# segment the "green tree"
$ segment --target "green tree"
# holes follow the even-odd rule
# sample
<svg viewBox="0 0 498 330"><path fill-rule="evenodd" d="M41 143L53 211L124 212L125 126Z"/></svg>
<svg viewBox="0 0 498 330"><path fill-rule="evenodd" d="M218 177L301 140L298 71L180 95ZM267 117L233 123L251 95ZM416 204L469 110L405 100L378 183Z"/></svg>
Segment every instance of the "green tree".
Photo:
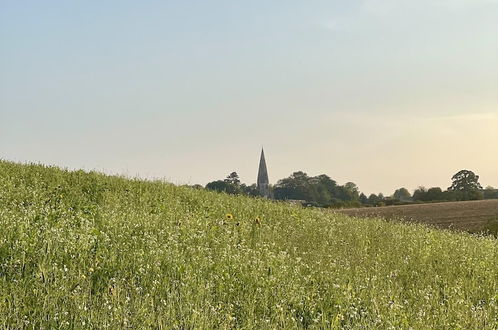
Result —
<svg viewBox="0 0 498 330"><path fill-rule="evenodd" d="M254 197L259 196L259 194L256 183L248 186L244 184L241 184L240 187L243 194Z"/></svg>
<svg viewBox="0 0 498 330"><path fill-rule="evenodd" d="M347 196L347 200L352 201L357 201L359 198L359 189L357 185L355 183L351 182L347 182L344 186L345 191Z"/></svg>
<svg viewBox="0 0 498 330"><path fill-rule="evenodd" d="M473 172L468 170L461 170L452 177L452 185L447 190L455 190L466 191L479 190L483 189L479 182L479 176Z"/></svg>
<svg viewBox="0 0 498 330"><path fill-rule="evenodd" d="M230 194L240 194L241 192L240 187L237 185L231 183L224 180L218 180L209 183L206 185L206 189L209 190L220 192L224 192Z"/></svg>
<svg viewBox="0 0 498 330"><path fill-rule="evenodd" d="M274 190L274 194L276 199L285 200L291 199L292 200L303 200L308 202L312 202L316 200L316 194L314 190L313 184L313 180L305 172L299 171L294 173L287 178L279 180L275 186Z"/></svg>
<svg viewBox="0 0 498 330"><path fill-rule="evenodd" d="M324 174L313 177L309 177L306 173L299 171L293 173L290 177L279 180L277 184L274 188L274 195L276 199L283 200L304 200L309 204L324 207L359 206L359 193L357 185L351 182L346 183L344 186L340 186L332 179L328 176Z"/></svg>
<svg viewBox="0 0 498 330"><path fill-rule="evenodd" d="M377 206L381 201L382 199L378 196L375 194L371 194L368 198L368 204L373 206Z"/></svg>
<svg viewBox="0 0 498 330"><path fill-rule="evenodd" d="M311 184L313 185L313 189L315 193L315 198L314 202L323 207L328 207L333 205L334 201L335 191L337 187L336 181L332 179L328 176L324 174L311 178Z"/></svg>
<svg viewBox="0 0 498 330"><path fill-rule="evenodd" d="M482 199L482 192L481 194L482 187L479 182L479 176L473 172L469 170L461 170L452 177L452 185L447 190L452 191L460 192L461 194L460 200L471 200Z"/></svg>
<svg viewBox="0 0 498 330"><path fill-rule="evenodd" d="M396 190L393 195L393 198L403 202L410 201L412 197L410 193L407 189L403 187Z"/></svg>
<svg viewBox="0 0 498 330"><path fill-rule="evenodd" d="M363 204L368 204L368 197L363 193L361 193L359 197L359 201Z"/></svg>
<svg viewBox="0 0 498 330"><path fill-rule="evenodd" d="M432 187L427 191L426 198L427 201L442 201L445 199L444 196L442 189L439 187Z"/></svg>
<svg viewBox="0 0 498 330"><path fill-rule="evenodd" d="M201 190L199 189L204 189L204 186L203 186L199 184L195 184L193 185L186 185L184 186L189 187L191 188Z"/></svg>
<svg viewBox="0 0 498 330"><path fill-rule="evenodd" d="M498 190L491 186L487 186L483 193L484 200L485 199L498 199Z"/></svg>
<svg viewBox="0 0 498 330"><path fill-rule="evenodd" d="M233 172L229 174L224 181L235 185L239 185L240 183L240 179L237 173L235 172Z"/></svg>
<svg viewBox="0 0 498 330"><path fill-rule="evenodd" d="M244 193L244 191L240 184L240 180L238 175L236 172L232 172L223 180L219 180L211 182L206 185L206 189L220 192L224 192L230 194L240 194Z"/></svg>
<svg viewBox="0 0 498 330"><path fill-rule="evenodd" d="M413 194L413 200L416 201L427 201L427 190L425 187L421 186L415 190Z"/></svg>

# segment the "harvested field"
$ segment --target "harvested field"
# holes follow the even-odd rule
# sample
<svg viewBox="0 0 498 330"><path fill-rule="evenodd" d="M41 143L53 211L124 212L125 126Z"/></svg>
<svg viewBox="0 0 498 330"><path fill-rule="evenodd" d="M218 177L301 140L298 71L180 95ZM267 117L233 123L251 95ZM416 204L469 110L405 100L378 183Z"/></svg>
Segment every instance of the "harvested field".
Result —
<svg viewBox="0 0 498 330"><path fill-rule="evenodd" d="M495 232L498 225L498 200L486 200L482 201L454 202L410 205L362 208L338 210L337 212L351 216L360 217L379 217L389 219L411 221L433 225L442 228L447 228L472 232L489 231Z"/></svg>

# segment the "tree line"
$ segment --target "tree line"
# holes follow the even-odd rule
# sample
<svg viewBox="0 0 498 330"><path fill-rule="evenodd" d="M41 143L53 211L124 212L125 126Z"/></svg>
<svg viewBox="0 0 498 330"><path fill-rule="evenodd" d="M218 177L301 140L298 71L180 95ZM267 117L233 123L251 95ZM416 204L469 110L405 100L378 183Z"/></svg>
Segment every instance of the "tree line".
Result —
<svg viewBox="0 0 498 330"><path fill-rule="evenodd" d="M468 170L461 170L451 178L451 186L444 190L439 187L426 188L422 187L417 188L412 194L405 188L399 188L390 196L385 196L381 193L367 196L359 191L358 186L351 181L341 185L327 175L310 176L302 171L293 172L289 177L280 180L274 185L270 187L272 198L278 200L296 201L308 206L341 208L342 207L380 206L391 205L400 205L418 203L460 201L488 199L498 199L498 189L489 186L484 190L479 182L479 176ZM232 172L224 179L211 182L204 187L197 185L193 187L232 194L254 196L259 196L256 184L248 185L241 183L239 176L236 172Z"/></svg>

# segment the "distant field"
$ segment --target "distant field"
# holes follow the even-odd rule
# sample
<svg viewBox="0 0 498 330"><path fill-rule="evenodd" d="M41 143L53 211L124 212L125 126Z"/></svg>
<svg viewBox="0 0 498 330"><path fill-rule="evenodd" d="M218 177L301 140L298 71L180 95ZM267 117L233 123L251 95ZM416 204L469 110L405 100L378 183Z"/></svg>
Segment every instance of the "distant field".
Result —
<svg viewBox="0 0 498 330"><path fill-rule="evenodd" d="M473 232L485 231L487 230L496 231L496 226L498 226L498 200L485 200L483 201L453 202L412 205L349 209L339 210L338 212L346 215L358 217L380 217L388 219L399 219L434 225L441 228L448 228Z"/></svg>

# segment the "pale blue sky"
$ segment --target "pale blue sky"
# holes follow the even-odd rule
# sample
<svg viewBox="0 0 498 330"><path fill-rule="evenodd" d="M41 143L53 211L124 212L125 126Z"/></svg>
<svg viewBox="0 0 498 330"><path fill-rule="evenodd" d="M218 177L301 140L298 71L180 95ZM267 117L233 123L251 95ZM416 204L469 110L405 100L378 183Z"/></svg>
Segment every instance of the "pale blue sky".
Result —
<svg viewBox="0 0 498 330"><path fill-rule="evenodd" d="M365 193L378 192L389 194L397 187L405 186L411 190L419 185L449 187L451 177L458 169L469 168L480 174L483 185L498 185L498 0L249 1L0 1L0 158L18 161L32 161L151 178L164 178L175 183L203 183L226 176L230 171L237 170L244 182L255 183L260 148L264 143L271 182L284 177L296 170L303 170L312 175L326 173L341 183L354 180Z"/></svg>

